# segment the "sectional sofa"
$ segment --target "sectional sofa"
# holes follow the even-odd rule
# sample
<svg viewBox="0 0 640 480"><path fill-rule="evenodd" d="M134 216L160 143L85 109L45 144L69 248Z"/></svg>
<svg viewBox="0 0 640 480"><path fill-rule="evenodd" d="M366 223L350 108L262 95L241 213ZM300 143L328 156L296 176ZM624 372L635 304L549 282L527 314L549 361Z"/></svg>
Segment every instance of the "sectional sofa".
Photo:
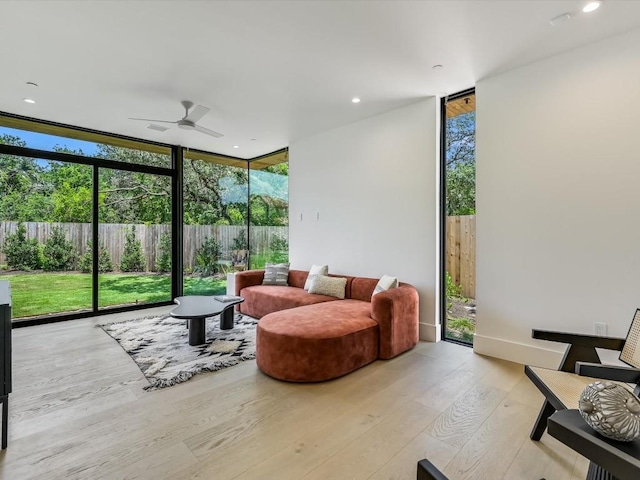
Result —
<svg viewBox="0 0 640 480"><path fill-rule="evenodd" d="M418 343L419 300L416 288L401 282L398 287L372 295L379 279L339 275L346 279L345 298L341 299L331 296L308 293L303 288L309 272L300 270L289 270L288 286L262 285L265 270L253 270L236 274L235 294L244 297L245 301L237 307L241 313L258 318L256 355L257 365L266 374L281 380L296 382L314 382L332 379L344 375L378 359L390 359L414 347Z"/></svg>

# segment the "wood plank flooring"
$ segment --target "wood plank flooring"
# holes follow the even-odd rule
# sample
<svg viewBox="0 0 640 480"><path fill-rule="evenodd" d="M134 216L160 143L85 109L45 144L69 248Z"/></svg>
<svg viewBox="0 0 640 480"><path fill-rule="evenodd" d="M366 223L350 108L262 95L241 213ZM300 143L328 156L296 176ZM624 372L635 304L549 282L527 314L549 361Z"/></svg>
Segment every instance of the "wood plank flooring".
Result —
<svg viewBox="0 0 640 480"><path fill-rule="evenodd" d="M520 479L575 480L585 478L588 462L546 434L539 443L527 438L543 398L523 374L523 366L478 355L468 348L448 343L420 343L415 349L389 361L379 361L343 378L319 384L287 384L262 375L251 361L213 374L199 375L184 384L153 392L141 390L148 382L127 354L95 324L167 312L167 308L13 330L14 390L10 398L9 448L0 454L0 478L10 480L47 479L274 479L359 479L388 480L415 479L417 461L427 457L452 479Z"/></svg>

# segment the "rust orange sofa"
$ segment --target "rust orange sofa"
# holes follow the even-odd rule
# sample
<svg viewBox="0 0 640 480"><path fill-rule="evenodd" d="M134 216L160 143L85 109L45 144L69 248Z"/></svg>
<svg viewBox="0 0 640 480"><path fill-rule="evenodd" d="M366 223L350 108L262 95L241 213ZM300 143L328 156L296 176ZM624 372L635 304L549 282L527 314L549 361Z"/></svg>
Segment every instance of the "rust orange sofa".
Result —
<svg viewBox="0 0 640 480"><path fill-rule="evenodd" d="M260 319L257 327L256 362L261 371L277 379L295 382L314 382L333 379L351 372L378 359L389 359L415 346L418 342L419 304L418 293L413 286L402 282L395 288L371 296L379 279L338 275L329 275L346 278L345 299L308 293L303 288L309 272L298 270L289 270L288 286L262 285L264 270L254 270L235 274L235 294L244 297L246 301L237 307L240 312Z"/></svg>

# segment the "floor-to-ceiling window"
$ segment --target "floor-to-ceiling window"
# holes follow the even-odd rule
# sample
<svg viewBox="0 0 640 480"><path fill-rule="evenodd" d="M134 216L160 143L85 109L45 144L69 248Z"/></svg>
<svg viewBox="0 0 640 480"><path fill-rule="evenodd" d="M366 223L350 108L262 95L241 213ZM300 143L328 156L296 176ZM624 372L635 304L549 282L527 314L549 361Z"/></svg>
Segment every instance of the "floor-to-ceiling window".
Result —
<svg viewBox="0 0 640 480"><path fill-rule="evenodd" d="M476 204L475 174L476 170L475 139L476 124L475 113L475 93L473 89L443 99L442 108L443 117L442 122L443 131L442 140L442 225L442 306L443 338L471 344L475 333L476 317L475 292L476 288L475 276L476 254L475 244Z"/></svg>
<svg viewBox="0 0 640 480"><path fill-rule="evenodd" d="M188 150L185 154L183 173L184 180L183 195L183 236L184 294L208 295L225 293L227 285L227 274L247 269L248 256L248 219L247 196L248 182L247 161L210 153Z"/></svg>
<svg viewBox="0 0 640 480"><path fill-rule="evenodd" d="M99 188L98 222L99 268L98 301L100 308L168 301L172 300L171 273L172 269L171 202L171 177L123 170L100 168L98 180Z"/></svg>
<svg viewBox="0 0 640 480"><path fill-rule="evenodd" d="M263 268L266 263L278 263L287 262L289 257L288 243L289 239L288 228L288 152L285 150L251 161L249 165L249 194L251 234L250 239L250 258L251 268Z"/></svg>
<svg viewBox="0 0 640 480"><path fill-rule="evenodd" d="M286 149L249 160L123 137L0 113L0 278L11 281L14 303L14 319L23 325L167 303L180 294L224 294L229 273L260 267L267 262L283 262L288 260L288 153Z"/></svg>
<svg viewBox="0 0 640 480"><path fill-rule="evenodd" d="M91 214L92 210L92 170L91 166L0 153L0 279L10 281L13 294L13 318L20 318L69 312L90 311L92 307L92 276L81 271L85 256L91 254L86 247L92 236ZM25 144L17 137L0 133L0 143L19 146Z"/></svg>
<svg viewBox="0 0 640 480"><path fill-rule="evenodd" d="M7 116L0 116L0 279L9 281L12 289L14 322L27 322L96 313L102 308L127 307L170 302L173 294L171 241L173 167L171 147L141 142Z"/></svg>

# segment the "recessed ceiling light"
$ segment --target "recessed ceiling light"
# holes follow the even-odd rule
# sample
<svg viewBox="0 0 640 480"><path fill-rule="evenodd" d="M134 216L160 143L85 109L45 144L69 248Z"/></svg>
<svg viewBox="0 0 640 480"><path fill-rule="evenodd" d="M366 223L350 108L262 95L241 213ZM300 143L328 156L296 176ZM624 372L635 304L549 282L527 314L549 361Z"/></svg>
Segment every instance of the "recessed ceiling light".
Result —
<svg viewBox="0 0 640 480"><path fill-rule="evenodd" d="M39 87L38 86L36 83L28 81L29 82L26 82L27 85L35 87Z"/></svg>
<svg viewBox="0 0 640 480"><path fill-rule="evenodd" d="M360 103L361 100L359 99L361 98L355 97L351 99L352 103Z"/></svg>
<svg viewBox="0 0 640 480"><path fill-rule="evenodd" d="M234 150L235 149L238 149L239 147L239 145L233 145Z"/></svg>
<svg viewBox="0 0 640 480"><path fill-rule="evenodd" d="M23 101L30 104L35 104L36 102L36 101L30 98L24 98Z"/></svg>
<svg viewBox="0 0 640 480"><path fill-rule="evenodd" d="M602 1L598 0L596 1L592 1L588 3L583 7L582 11L586 13L589 13L594 11L600 7L602 3Z"/></svg>
<svg viewBox="0 0 640 480"><path fill-rule="evenodd" d="M443 68L443 65L439 64L437 64L432 66L432 69L437 70L439 70Z"/></svg>

